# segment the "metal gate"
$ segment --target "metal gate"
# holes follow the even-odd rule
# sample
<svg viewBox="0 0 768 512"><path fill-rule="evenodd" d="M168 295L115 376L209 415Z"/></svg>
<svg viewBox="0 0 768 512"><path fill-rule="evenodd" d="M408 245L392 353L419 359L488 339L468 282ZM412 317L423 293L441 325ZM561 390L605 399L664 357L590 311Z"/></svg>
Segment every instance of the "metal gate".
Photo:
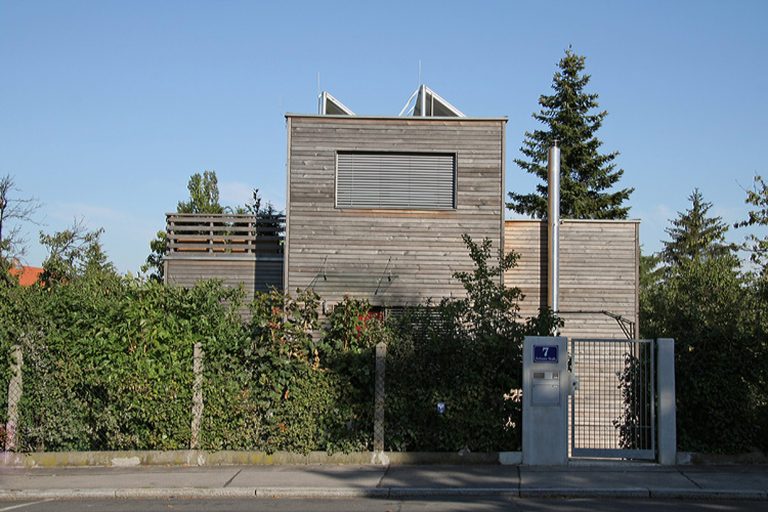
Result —
<svg viewBox="0 0 768 512"><path fill-rule="evenodd" d="M570 354L573 373L580 379L579 388L570 399L570 452L572 457L633 459L645 459L654 460L656 455L655 400L655 340L598 339L570 339Z"/></svg>

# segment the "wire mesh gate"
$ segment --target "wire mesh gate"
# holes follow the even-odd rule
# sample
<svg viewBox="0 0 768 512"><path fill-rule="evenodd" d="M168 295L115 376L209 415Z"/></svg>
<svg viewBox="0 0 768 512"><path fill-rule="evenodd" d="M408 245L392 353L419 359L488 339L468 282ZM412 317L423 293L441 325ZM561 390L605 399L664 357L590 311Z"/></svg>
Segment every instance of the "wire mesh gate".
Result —
<svg viewBox="0 0 768 512"><path fill-rule="evenodd" d="M572 396L570 402L570 449L572 457L583 457L655 460L656 454L655 401L655 340L589 339L570 339L570 354L573 373L580 378L579 388Z"/></svg>

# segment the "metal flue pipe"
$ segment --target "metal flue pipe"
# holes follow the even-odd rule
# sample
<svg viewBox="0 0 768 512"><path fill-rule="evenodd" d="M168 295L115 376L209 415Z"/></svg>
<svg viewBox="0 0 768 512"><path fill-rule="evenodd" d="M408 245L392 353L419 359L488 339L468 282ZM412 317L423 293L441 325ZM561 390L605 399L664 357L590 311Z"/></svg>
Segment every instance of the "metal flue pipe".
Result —
<svg viewBox="0 0 768 512"><path fill-rule="evenodd" d="M557 139L549 150L548 155L548 277L548 294L547 303L550 309L556 312L559 310L559 236L560 214L560 149L557 145Z"/></svg>

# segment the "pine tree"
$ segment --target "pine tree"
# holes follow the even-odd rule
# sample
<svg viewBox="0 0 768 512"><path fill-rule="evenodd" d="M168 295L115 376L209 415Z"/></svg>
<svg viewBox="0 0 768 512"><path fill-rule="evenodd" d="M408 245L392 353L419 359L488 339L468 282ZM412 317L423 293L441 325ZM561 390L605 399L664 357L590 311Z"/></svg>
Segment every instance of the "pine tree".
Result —
<svg viewBox="0 0 768 512"><path fill-rule="evenodd" d="M626 188L613 192L609 191L623 175L623 170L617 169L614 161L619 152L600 154L598 150L603 143L594 136L606 115L607 111L598 111L597 94L584 92L591 75L584 74L585 58L576 54L569 48L559 63L559 68L553 79L554 95L541 96L539 100L542 110L532 116L545 125L545 129L526 132L521 152L527 159L516 159L515 163L525 171L537 176L544 182L536 186L536 192L529 194L510 193L507 207L519 213L531 215L537 218L545 218L547 210L547 151L556 140L561 149L561 215L565 218L586 218L609 219L626 218L630 207L622 206L634 189Z"/></svg>
<svg viewBox="0 0 768 512"><path fill-rule="evenodd" d="M721 218L708 216L712 203L704 201L701 192L695 188L689 198L692 207L683 212L678 212L678 217L670 221L672 225L664 230L669 236L669 240L663 242L664 247L660 254L664 262L669 265L679 265L687 262L701 260L710 257L718 257L732 254L733 248L725 242L725 237L728 227Z"/></svg>

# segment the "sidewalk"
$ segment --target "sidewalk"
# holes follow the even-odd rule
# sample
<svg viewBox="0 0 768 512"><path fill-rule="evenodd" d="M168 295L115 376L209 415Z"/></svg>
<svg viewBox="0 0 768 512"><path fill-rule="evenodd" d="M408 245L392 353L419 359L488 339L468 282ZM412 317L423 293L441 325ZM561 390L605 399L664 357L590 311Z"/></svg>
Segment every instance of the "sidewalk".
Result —
<svg viewBox="0 0 768 512"><path fill-rule="evenodd" d="M56 468L50 469L0 468L0 500L18 499L77 498L196 498L211 497L330 498L379 497L383 498L457 496L558 497L586 497L768 500L768 466L684 466L670 467L619 463L607 465L574 464L564 468L488 465L373 466L349 465L167 467L101 468Z"/></svg>

